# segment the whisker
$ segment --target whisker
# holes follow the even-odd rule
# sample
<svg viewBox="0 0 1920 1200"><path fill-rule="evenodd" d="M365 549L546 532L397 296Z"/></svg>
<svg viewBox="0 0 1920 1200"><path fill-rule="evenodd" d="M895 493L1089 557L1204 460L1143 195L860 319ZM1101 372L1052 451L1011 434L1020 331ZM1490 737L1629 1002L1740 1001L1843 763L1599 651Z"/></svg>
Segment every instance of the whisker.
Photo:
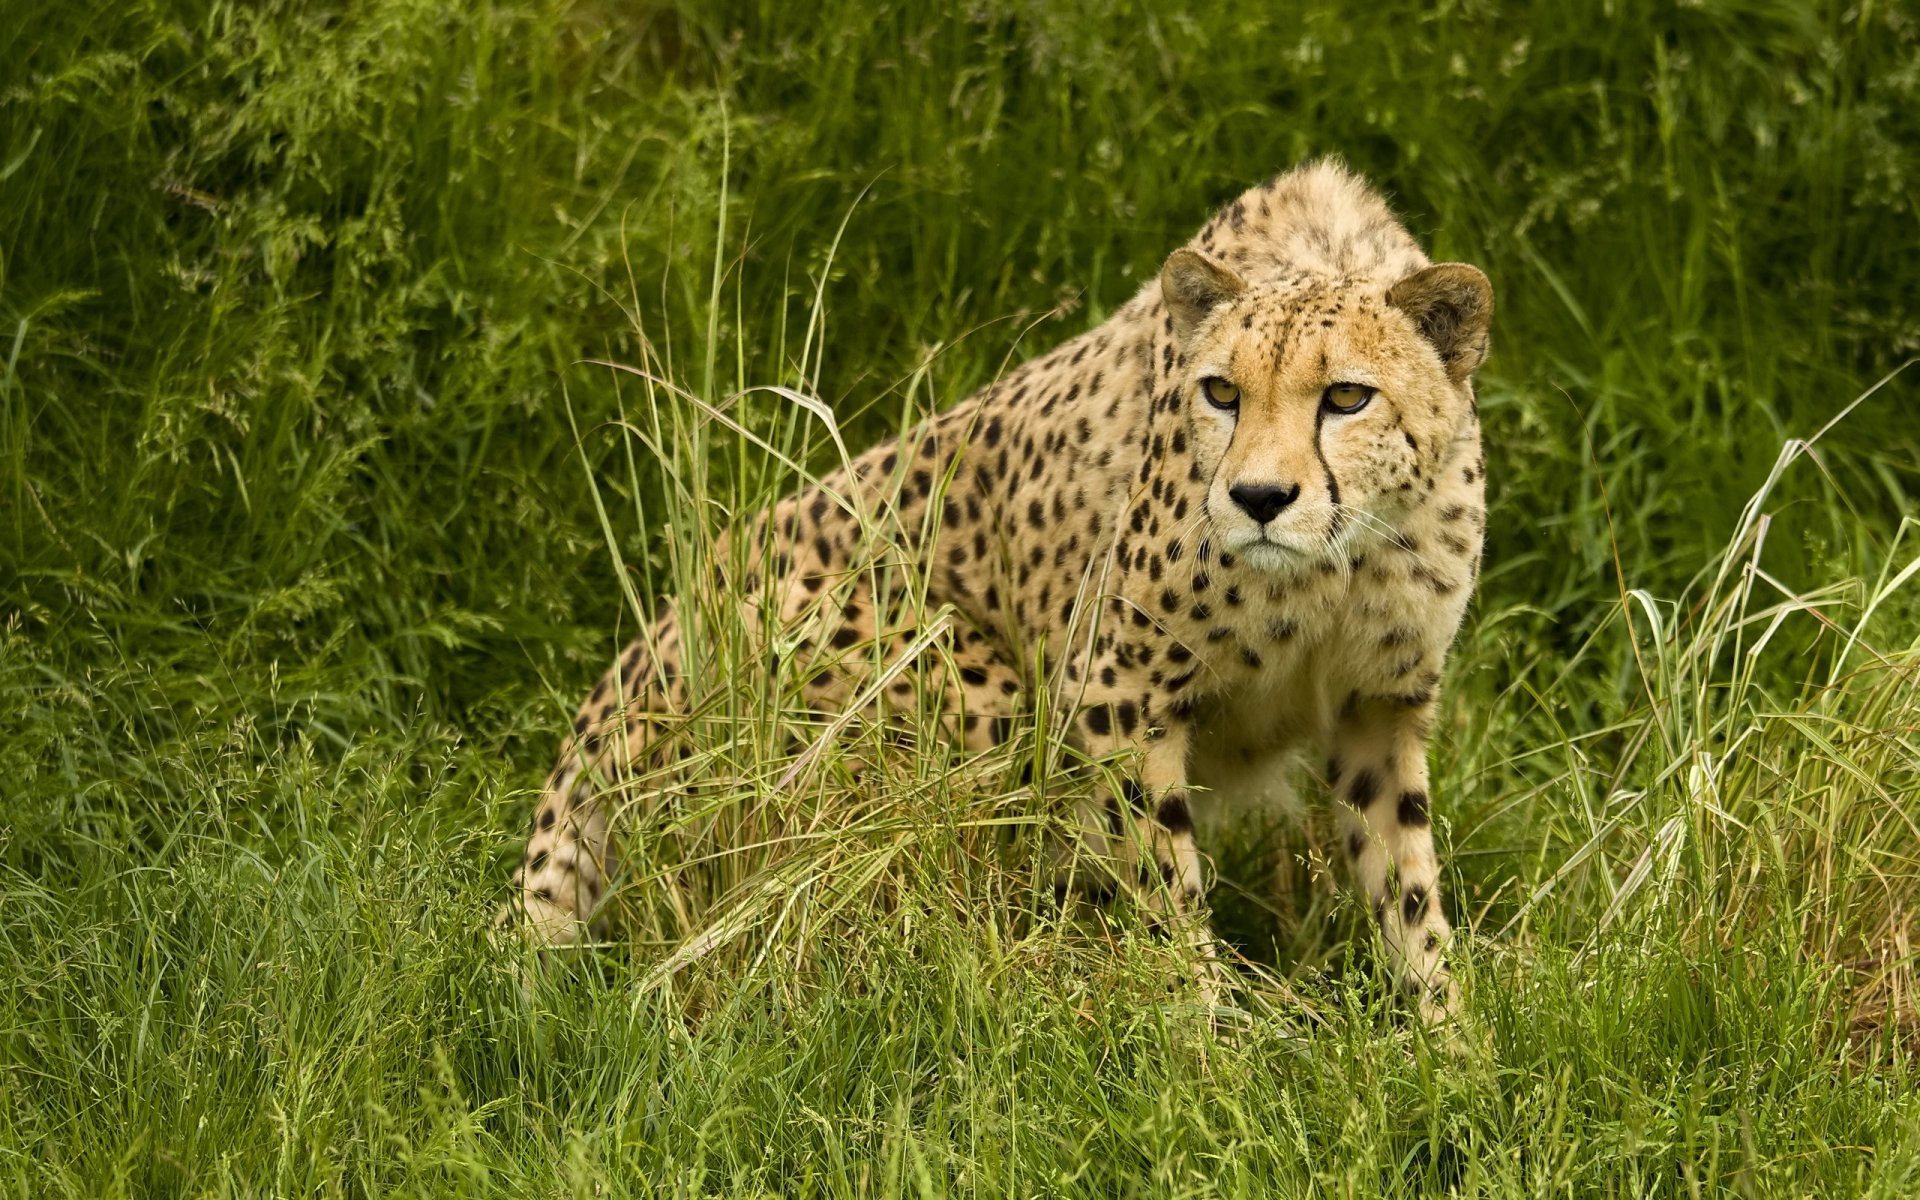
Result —
<svg viewBox="0 0 1920 1200"><path fill-rule="evenodd" d="M1193 547L1188 544L1195 536L1211 524L1204 510L1189 517L1176 539L1176 543L1180 548L1182 556L1188 563L1188 591L1192 590L1191 584L1199 565L1199 561Z"/></svg>
<svg viewBox="0 0 1920 1200"><path fill-rule="evenodd" d="M1362 526L1380 534L1385 540L1413 556L1416 561L1430 569L1438 569L1424 555L1414 550L1404 539L1398 530L1394 529L1379 518L1363 509L1351 505L1335 504L1335 510L1352 517L1356 525Z"/></svg>

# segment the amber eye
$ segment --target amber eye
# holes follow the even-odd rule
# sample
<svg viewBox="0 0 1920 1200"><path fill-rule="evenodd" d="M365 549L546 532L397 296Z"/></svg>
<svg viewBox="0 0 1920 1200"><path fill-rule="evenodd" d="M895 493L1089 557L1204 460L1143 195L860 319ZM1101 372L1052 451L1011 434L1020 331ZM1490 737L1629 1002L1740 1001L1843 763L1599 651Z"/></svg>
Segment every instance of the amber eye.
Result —
<svg viewBox="0 0 1920 1200"><path fill-rule="evenodd" d="M1358 412L1370 402L1378 390L1370 386L1348 383L1337 383L1328 387L1323 394L1322 402L1327 409L1336 413L1349 414Z"/></svg>
<svg viewBox="0 0 1920 1200"><path fill-rule="evenodd" d="M1231 411L1237 408L1240 397L1240 391L1235 385L1220 377L1207 377L1201 381L1201 387L1209 403L1219 409Z"/></svg>

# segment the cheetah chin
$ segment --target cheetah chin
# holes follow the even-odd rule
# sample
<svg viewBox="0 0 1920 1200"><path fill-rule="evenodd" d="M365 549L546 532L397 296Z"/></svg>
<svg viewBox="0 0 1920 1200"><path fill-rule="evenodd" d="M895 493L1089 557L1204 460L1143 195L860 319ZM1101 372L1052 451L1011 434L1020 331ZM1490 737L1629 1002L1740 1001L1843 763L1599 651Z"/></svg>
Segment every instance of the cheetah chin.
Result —
<svg viewBox="0 0 1920 1200"><path fill-rule="evenodd" d="M1346 854L1400 990L1427 1021L1444 1021L1456 1004L1432 826L1427 749L1446 657L1477 582L1485 519L1483 457L1473 379L1487 352L1494 292L1475 266L1432 262L1375 191L1336 161L1314 161L1236 197L1168 257L1158 275L1104 321L729 531L722 552L752 640L780 653L809 706L837 715L865 696L878 720L909 719L934 698L949 736L968 748L993 746L1038 708L1086 755L1120 763L1118 791L1094 790L1076 810L1086 845L1115 881L1190 933L1202 977L1217 981L1202 918L1207 885L1194 824L1227 805L1272 803L1290 790L1289 765L1309 751L1344 815ZM623 652L582 705L539 802L506 914L544 945L580 939L621 878L610 788L692 755L676 715L703 708L726 683L671 600L653 626ZM924 674L872 686L874 666L906 658ZM945 606L959 616L939 631L922 630L915 614ZM924 579L924 609L906 607L901 571Z"/></svg>
<svg viewBox="0 0 1920 1200"><path fill-rule="evenodd" d="M1267 530L1262 532L1231 534L1220 537L1221 545L1253 570L1272 574L1290 575L1314 568L1342 569L1350 562L1356 541L1344 531L1330 536L1305 536L1281 531Z"/></svg>

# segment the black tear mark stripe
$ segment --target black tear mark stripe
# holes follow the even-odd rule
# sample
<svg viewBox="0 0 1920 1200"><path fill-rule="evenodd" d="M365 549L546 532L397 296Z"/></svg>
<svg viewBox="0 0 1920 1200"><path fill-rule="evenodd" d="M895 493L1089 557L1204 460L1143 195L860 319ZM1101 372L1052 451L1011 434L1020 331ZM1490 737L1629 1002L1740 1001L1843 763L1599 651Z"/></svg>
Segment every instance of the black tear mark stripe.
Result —
<svg viewBox="0 0 1920 1200"><path fill-rule="evenodd" d="M1327 484L1330 502L1335 508L1333 519L1334 528L1338 528L1341 519L1339 514L1340 496L1338 485L1324 451L1322 443L1322 431L1327 410L1323 405L1316 408L1314 438L1314 449L1316 457L1322 468Z"/></svg>

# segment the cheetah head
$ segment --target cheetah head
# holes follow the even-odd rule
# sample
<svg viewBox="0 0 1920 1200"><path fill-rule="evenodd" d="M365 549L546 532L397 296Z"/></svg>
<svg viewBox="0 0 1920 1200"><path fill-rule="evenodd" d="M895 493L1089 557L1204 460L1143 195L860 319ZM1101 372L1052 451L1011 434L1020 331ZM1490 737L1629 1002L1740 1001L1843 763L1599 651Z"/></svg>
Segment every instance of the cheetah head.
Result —
<svg viewBox="0 0 1920 1200"><path fill-rule="evenodd" d="M1313 562L1341 561L1364 545L1386 536L1437 487L1440 473L1473 412L1472 377L1485 355L1493 305L1491 285L1480 270L1458 262L1426 266L1387 286L1377 279L1300 277L1249 284L1230 267L1190 248L1169 257L1159 279L1184 364L1181 407L1202 478L1209 480L1206 507L1213 543L1258 568L1282 570Z"/></svg>

